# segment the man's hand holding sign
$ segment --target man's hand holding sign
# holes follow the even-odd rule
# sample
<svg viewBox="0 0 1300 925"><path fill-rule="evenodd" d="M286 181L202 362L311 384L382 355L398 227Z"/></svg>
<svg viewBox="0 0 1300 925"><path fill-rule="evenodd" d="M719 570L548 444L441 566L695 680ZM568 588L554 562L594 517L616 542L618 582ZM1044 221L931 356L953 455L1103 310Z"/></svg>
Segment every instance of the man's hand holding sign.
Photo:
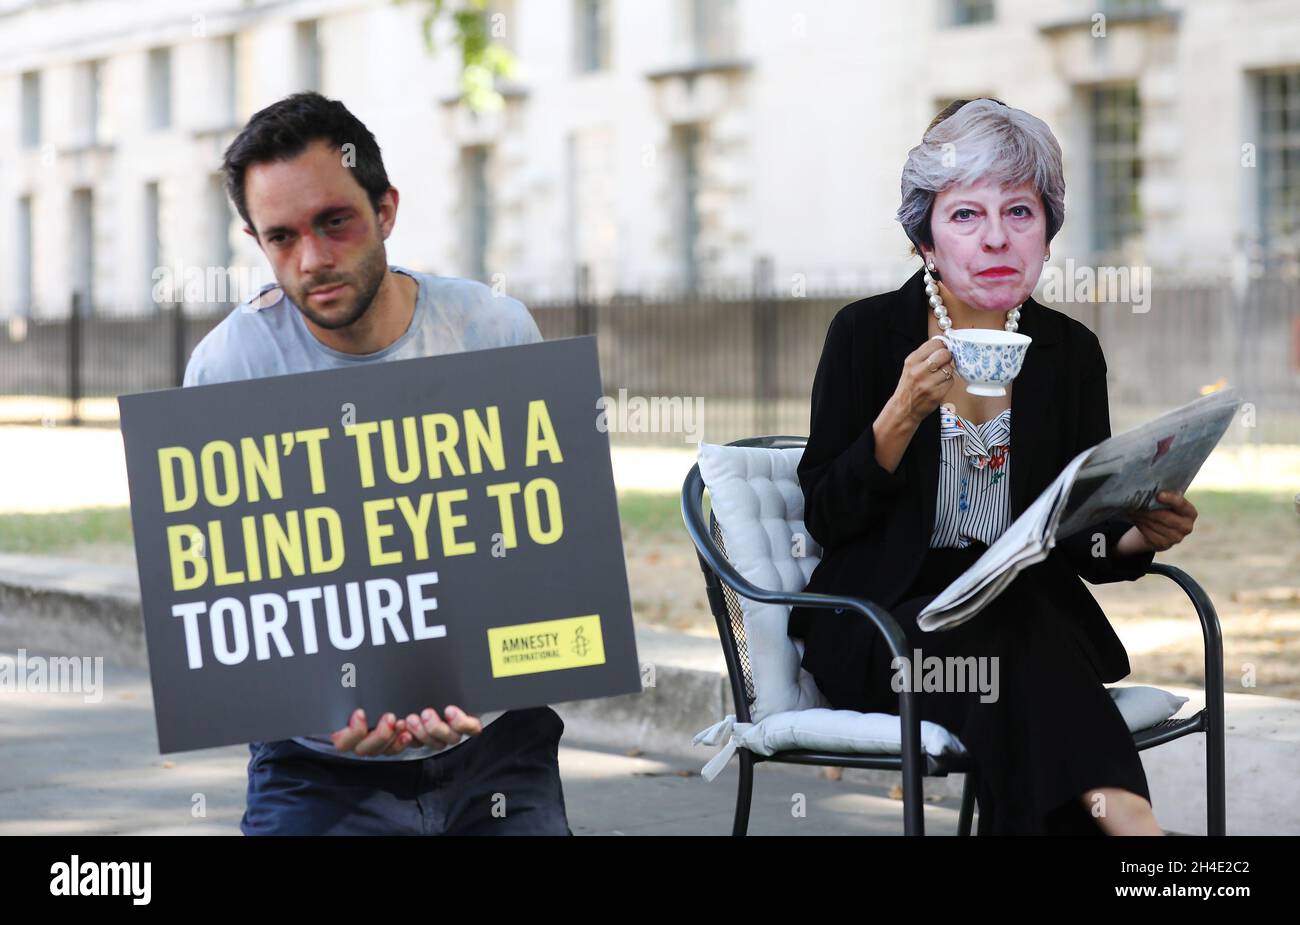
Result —
<svg viewBox="0 0 1300 925"><path fill-rule="evenodd" d="M395 754L410 746L444 747L482 730L476 713L636 691L640 687L607 437L594 423L600 383L591 337L123 397L120 401L161 748L164 752L331 729L336 748L362 755Z"/></svg>
<svg viewBox="0 0 1300 925"><path fill-rule="evenodd" d="M466 714L454 706L448 706L445 721L431 708L427 708L418 716L412 713L403 720L397 719L391 714L385 714L374 730L367 730L365 710L355 710L349 725L331 734L331 739L339 750L366 756L382 754L394 755L416 742L437 750L456 744L466 735L478 735L483 729L478 718Z"/></svg>

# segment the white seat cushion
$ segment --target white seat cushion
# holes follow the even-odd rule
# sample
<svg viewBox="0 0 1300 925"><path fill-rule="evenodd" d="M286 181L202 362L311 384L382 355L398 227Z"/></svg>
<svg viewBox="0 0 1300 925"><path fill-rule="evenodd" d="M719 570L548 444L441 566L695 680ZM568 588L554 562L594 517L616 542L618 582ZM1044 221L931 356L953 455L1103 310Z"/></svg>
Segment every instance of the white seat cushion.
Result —
<svg viewBox="0 0 1300 925"><path fill-rule="evenodd" d="M695 735L694 744L721 745L721 749L702 769L702 777L712 781L739 747L762 755L771 755L778 752L803 749L848 754L872 754L897 755L901 753L901 724L897 715L820 708L774 713L758 723L736 723L734 714ZM921 746L923 752L936 757L947 754L963 754L965 749L955 736L938 724L921 721Z"/></svg>
<svg viewBox="0 0 1300 925"><path fill-rule="evenodd" d="M814 708L773 714L756 723L736 723L734 714L695 735L694 744L723 745L722 750L703 768L702 775L712 781L739 747L766 756L788 750L813 750L833 753L897 755L901 753L901 724L897 715L822 708ZM1177 712L1188 699L1154 687L1124 686L1107 689L1132 733L1162 722ZM921 721L921 748L925 754L935 757L962 755L967 751L958 737L940 725L927 721Z"/></svg>
<svg viewBox="0 0 1300 925"><path fill-rule="evenodd" d="M1155 687L1131 685L1127 686L1107 688L1108 692L1116 703L1130 731L1135 732L1154 726L1173 716L1188 701L1187 697L1179 696Z"/></svg>

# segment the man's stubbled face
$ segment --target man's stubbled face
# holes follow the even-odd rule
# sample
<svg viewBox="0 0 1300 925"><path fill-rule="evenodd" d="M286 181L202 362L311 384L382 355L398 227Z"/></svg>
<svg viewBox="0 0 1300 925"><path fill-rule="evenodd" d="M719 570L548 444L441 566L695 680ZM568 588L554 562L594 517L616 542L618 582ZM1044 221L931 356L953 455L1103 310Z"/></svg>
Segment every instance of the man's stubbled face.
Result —
<svg viewBox="0 0 1300 925"><path fill-rule="evenodd" d="M309 322L325 330L336 330L356 323L369 309L387 271L386 234L365 190L355 181L339 150L323 140L313 142L293 159L250 165L244 178L246 205L259 241L280 285Z"/></svg>

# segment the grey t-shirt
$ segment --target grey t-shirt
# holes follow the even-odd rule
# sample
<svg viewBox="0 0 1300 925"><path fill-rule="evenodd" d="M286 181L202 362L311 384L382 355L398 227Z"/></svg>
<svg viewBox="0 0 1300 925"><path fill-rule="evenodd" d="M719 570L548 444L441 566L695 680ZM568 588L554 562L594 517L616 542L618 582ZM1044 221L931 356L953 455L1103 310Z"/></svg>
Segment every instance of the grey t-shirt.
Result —
<svg viewBox="0 0 1300 925"><path fill-rule="evenodd" d="M415 311L407 331L385 349L362 355L343 353L321 343L307 327L298 308L276 286L269 287L231 312L194 348L184 376L185 387L320 370L539 342L543 339L527 308L515 298L495 294L488 286L475 281L413 272L393 265L390 270L412 277L419 285ZM298 744L337 758L364 761L416 760L440 753L426 747L410 748L395 756L362 757L336 750L327 735L294 738ZM503 714L496 712L482 715L484 726ZM377 717L366 717L372 725Z"/></svg>

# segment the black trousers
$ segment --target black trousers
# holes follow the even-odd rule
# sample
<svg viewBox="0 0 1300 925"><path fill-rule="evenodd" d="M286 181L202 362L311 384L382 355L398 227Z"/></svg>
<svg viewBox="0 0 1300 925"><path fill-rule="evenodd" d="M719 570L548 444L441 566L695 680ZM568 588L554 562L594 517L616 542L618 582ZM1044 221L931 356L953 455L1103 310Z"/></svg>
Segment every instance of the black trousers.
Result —
<svg viewBox="0 0 1300 925"><path fill-rule="evenodd" d="M1055 601L1043 562L1027 568L979 614L952 630L923 632L915 624L920 610L988 548L980 542L965 548L931 548L914 583L890 611L908 638L908 659L919 649L921 659L975 658L983 661L991 690L926 690L918 685L921 718L941 725L958 736L979 770L979 834L1104 834L1096 821L1107 810L1102 801L1085 806L1080 797L1090 789L1115 786L1151 800L1146 778L1132 735L1076 638L1070 618ZM859 614L826 610L809 620L803 663L834 708L898 714L898 694L894 692L892 654L874 626Z"/></svg>

